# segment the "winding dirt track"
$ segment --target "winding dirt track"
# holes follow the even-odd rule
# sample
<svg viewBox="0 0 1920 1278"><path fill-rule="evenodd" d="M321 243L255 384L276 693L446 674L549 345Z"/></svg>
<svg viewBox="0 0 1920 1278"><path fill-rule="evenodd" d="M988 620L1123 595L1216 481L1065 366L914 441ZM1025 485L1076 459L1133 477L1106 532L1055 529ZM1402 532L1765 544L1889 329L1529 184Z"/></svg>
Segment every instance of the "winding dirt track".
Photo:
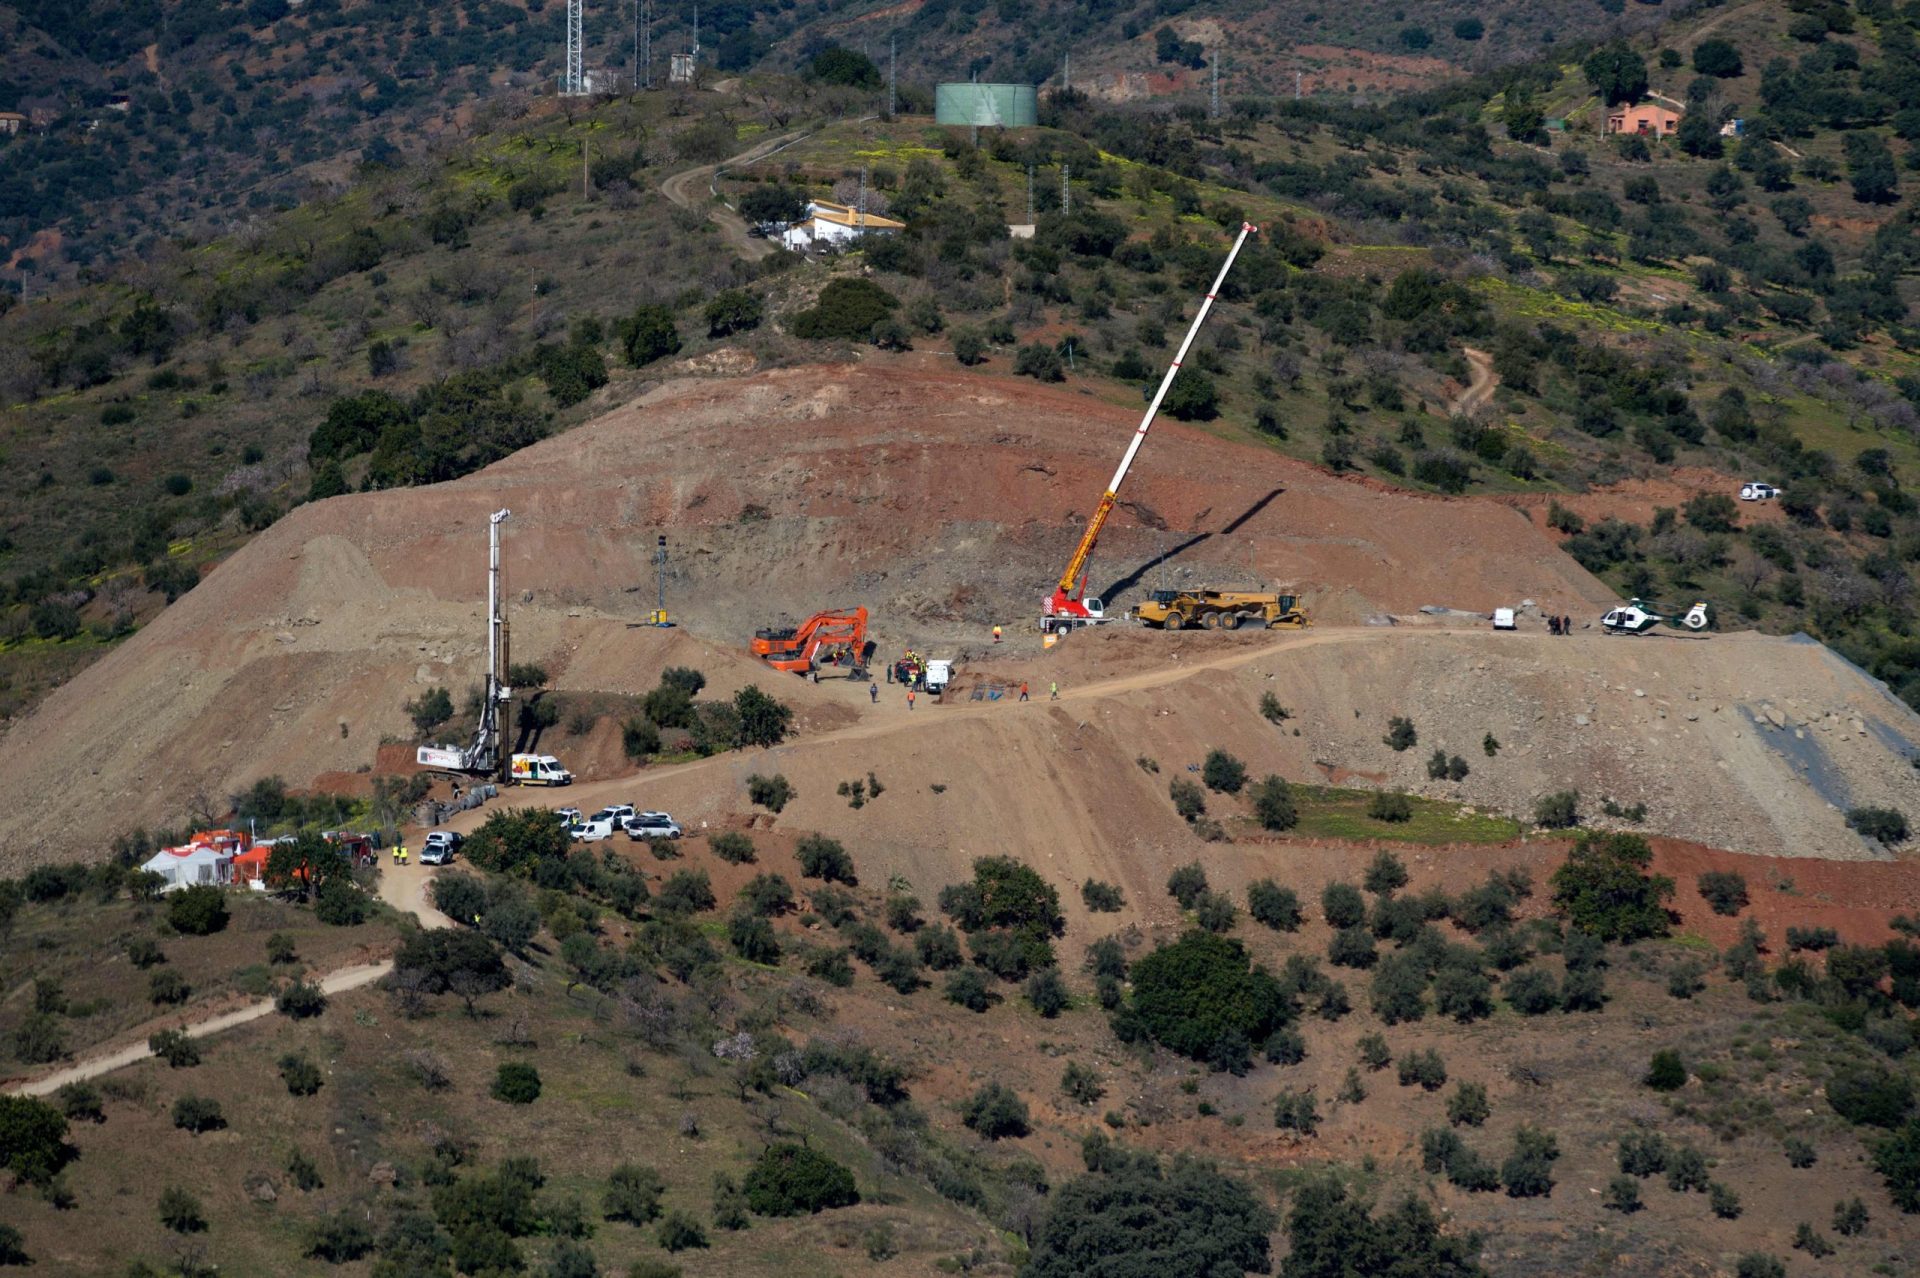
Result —
<svg viewBox="0 0 1920 1278"><path fill-rule="evenodd" d="M730 208L712 199L712 183L717 172L723 168L757 162L810 134L813 130L800 130L767 140L719 164L702 166L683 171L664 180L659 189L668 200L682 208L706 210L708 218L718 227L726 244L749 260L760 260L771 254L775 246L769 240L750 236L745 221Z"/></svg>
<svg viewBox="0 0 1920 1278"><path fill-rule="evenodd" d="M90 1056L53 1073L8 1088L9 1095L45 1096L68 1084L90 1080L137 1063L154 1055L143 1039L139 1042ZM273 998L258 999L241 1007L197 1021L168 1025L154 1023L137 1031L143 1034L170 1027L183 1029L190 1038L204 1038L265 1017L276 1011ZM391 960L346 967L325 974L318 983L323 992L332 996L373 983L393 969Z"/></svg>
<svg viewBox="0 0 1920 1278"><path fill-rule="evenodd" d="M1455 402L1450 410L1453 416L1470 416L1488 404L1500 381L1494 371L1491 357L1487 352L1472 348L1463 348L1463 353L1470 367L1470 381L1468 386Z"/></svg>
<svg viewBox="0 0 1920 1278"><path fill-rule="evenodd" d="M204 1038L265 1017L276 1010L273 998L263 998L233 1009L183 1023L170 1020L154 1021L134 1031L139 1041L93 1054L50 1074L8 1088L10 1095L45 1096L68 1084L87 1081L140 1062L154 1055L144 1041L149 1034L164 1028L181 1028L192 1038ZM452 920L430 904L428 892L437 870L415 864L402 869L386 866L379 883L381 899L402 913L413 913L425 928L451 927ZM372 984L394 968L391 959L375 963L349 965L321 975L318 983L325 994L334 995Z"/></svg>

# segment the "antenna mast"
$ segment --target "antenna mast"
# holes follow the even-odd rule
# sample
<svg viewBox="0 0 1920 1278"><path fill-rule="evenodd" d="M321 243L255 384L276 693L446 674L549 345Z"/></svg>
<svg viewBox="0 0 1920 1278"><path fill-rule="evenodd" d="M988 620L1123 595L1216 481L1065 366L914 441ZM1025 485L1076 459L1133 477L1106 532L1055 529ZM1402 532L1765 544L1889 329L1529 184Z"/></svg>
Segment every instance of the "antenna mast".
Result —
<svg viewBox="0 0 1920 1278"><path fill-rule="evenodd" d="M584 0L567 0L567 36L566 67L562 91L567 96L581 96L584 92L583 51L583 38L582 33Z"/></svg>

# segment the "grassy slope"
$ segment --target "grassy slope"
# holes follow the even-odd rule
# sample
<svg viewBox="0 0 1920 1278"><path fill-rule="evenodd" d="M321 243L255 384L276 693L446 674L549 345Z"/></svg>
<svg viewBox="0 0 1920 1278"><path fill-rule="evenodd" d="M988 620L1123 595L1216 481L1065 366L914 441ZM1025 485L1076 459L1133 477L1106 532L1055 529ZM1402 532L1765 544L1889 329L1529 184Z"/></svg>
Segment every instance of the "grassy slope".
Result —
<svg viewBox="0 0 1920 1278"><path fill-rule="evenodd" d="M1523 1017L1504 1007L1468 1024L1435 1017L1385 1026L1370 1009L1367 973L1331 967L1357 1009L1341 1018L1304 1017L1307 1059L1286 1067L1259 1062L1242 1078L1116 1042L1071 957L1096 936L1114 933L1134 960L1146 951L1136 928L1094 917L1063 941L1074 1008L1043 1021L1007 986L1003 1003L978 1016L942 1001L938 984L904 996L881 986L864 964L844 991L800 976L797 951L834 940L803 916L779 924L790 955L777 970L727 959L689 984L647 977L612 999L575 984L546 934L516 968L515 990L483 999L476 1019L445 998L418 1020L372 989L339 998L313 1023L269 1018L207 1044L204 1065L176 1071L151 1061L105 1080L106 1122L76 1125L71 1210L59 1213L18 1189L10 1217L41 1266L86 1272L139 1255L166 1265L183 1253L153 1212L163 1187L187 1188L204 1204L211 1229L187 1240L187 1254L229 1270L297 1272L310 1225L344 1207L379 1229L408 1204L430 1208L436 1148L458 1150L457 1176L476 1175L510 1156L538 1158L547 1178L541 1216L572 1195L584 1200L602 1273L663 1256L653 1230L598 1220L599 1195L614 1164L633 1160L663 1175L666 1205L705 1222L713 1246L672 1257L690 1275L954 1272L955 1258L1018 1260L1045 1203L1019 1187L1076 1175L1078 1140L1094 1129L1163 1153L1202 1148L1280 1207L1304 1175L1331 1168L1390 1201L1409 1191L1445 1206L1452 1228L1485 1232L1484 1262L1495 1275L1565 1272L1591 1261L1617 1223L1593 1190L1614 1175L1615 1138L1639 1122L1703 1151L1746 1209L1735 1221L1711 1216L1704 1197L1643 1183L1648 1209L1632 1218L1636 1262L1680 1271L1752 1250L1786 1255L1793 1225L1805 1218L1824 1231L1829 1200L1861 1196L1874 1224L1828 1264L1842 1274L1914 1263L1914 1237L1856 1154L1863 1138L1832 1114L1818 1090L1834 1071L1874 1061L1912 1078L1916 1056L1889 1060L1806 1004L1755 1004L1715 972L1692 999L1671 998L1665 983L1699 948L1686 938L1611 951L1604 1012ZM740 1176L765 1141L802 1138L854 1168L865 1203L815 1218L758 1219L742 1234L712 1228L710 1185L715 1171ZM1461 1081L1485 1084L1494 1115L1460 1135L1497 1165L1523 1122L1552 1130L1562 1151L1549 1201L1465 1193L1420 1170L1415 1133L1444 1123L1445 1100ZM711 1045L744 1029L767 1050L817 1039L863 1043L899 1063L927 1130L917 1135L826 1073L758 1092ZM1322 955L1331 936L1314 903L1328 878L1355 879L1367 851L1311 843L1239 849L1310 904L1304 928L1284 935L1241 921L1234 934L1276 972L1289 957ZM1432 1047L1445 1058L1447 1091L1397 1085L1394 1070L1360 1071L1364 1101L1335 1101L1365 1034L1383 1032L1395 1056ZM960 1126L956 1103L989 1079L1010 1085L1031 1107L1035 1131L1024 1139L983 1143ZM1469 887L1482 866L1520 865L1537 853L1455 847L1444 857L1409 848L1410 894ZM164 940L176 964L198 964L273 927L312 937L296 910L256 901L264 916L211 938ZM1271 1100L1281 1087L1314 1092L1324 1122L1316 1136L1286 1141L1271 1128ZM167 1110L183 1094L220 1097L229 1127L197 1138L171 1128ZM544 1092L524 1109L487 1097L496 1065L511 1060L537 1066ZM1696 1081L1668 1097L1639 1084L1652 1049L1679 1046ZM15 938L95 935L90 914L28 907ZM303 1051L326 1075L318 1096L290 1098L277 1080L277 1060ZM978 1190L971 1204L945 1200L912 1166L944 1159ZM1092 1067L1105 1094L1084 1106L1058 1093L1066 1061ZM655 877L689 867L727 874L698 839L670 866L641 863ZM451 1079L446 1091L423 1089L411 1065L417 1051L438 1056ZM295 1150L316 1161L326 1185L297 1191L283 1170ZM1821 1158L1814 1171L1791 1170L1779 1151L1788 1136L1810 1141ZM761 865L811 893L788 855L761 848ZM626 949L631 925L603 916L599 945ZM539 1230L519 1245L536 1266L558 1243ZM869 1260L870 1237L884 1225L900 1255ZM873 885L855 892L864 915L878 919L885 893ZM124 966L104 965L105 989L132 998ZM1133 910L1170 927L1171 903L1137 902ZM249 1202L246 1190L264 1176L278 1192L272 1204ZM138 909L124 918L130 935L151 927ZM1533 962L1558 978L1561 961L1549 951ZM399 1175L390 1189L371 1174L384 1163ZM701 932L720 931L718 912L697 917ZM635 1012L648 1005L673 1008L666 1020Z"/></svg>

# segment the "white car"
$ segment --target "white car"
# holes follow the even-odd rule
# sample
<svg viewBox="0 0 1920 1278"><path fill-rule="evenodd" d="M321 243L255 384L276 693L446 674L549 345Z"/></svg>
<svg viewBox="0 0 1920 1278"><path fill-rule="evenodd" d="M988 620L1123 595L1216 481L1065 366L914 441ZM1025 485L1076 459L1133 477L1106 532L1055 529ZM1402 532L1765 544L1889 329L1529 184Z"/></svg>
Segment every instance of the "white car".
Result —
<svg viewBox="0 0 1920 1278"><path fill-rule="evenodd" d="M678 839L683 835L683 829L669 814L662 812L643 812L627 821L624 827L630 839L637 841L651 839Z"/></svg>
<svg viewBox="0 0 1920 1278"><path fill-rule="evenodd" d="M1755 482L1750 482L1743 485L1739 494L1741 501L1760 501L1777 499L1780 494L1779 488L1773 485Z"/></svg>
<svg viewBox="0 0 1920 1278"><path fill-rule="evenodd" d="M594 820L608 819L612 821L617 825L622 823L627 819L635 815L635 808L630 804L613 804L602 808L589 819Z"/></svg>
<svg viewBox="0 0 1920 1278"><path fill-rule="evenodd" d="M583 821L575 822L569 829L570 836L574 841L583 842L601 841L611 837L616 826L611 819L591 819Z"/></svg>
<svg viewBox="0 0 1920 1278"><path fill-rule="evenodd" d="M462 836L452 831L436 830L427 834L423 843L419 859L422 865L441 865L450 863L463 840Z"/></svg>
<svg viewBox="0 0 1920 1278"><path fill-rule="evenodd" d="M563 807L555 811L554 815L562 824L570 826L580 821L583 817L580 809L573 807Z"/></svg>

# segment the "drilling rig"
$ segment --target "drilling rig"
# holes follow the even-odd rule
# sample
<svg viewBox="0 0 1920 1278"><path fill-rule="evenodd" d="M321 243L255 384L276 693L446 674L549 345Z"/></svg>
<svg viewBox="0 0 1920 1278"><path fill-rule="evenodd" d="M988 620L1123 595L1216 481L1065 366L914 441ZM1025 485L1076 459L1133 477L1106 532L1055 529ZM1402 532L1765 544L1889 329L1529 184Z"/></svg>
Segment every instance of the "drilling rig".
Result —
<svg viewBox="0 0 1920 1278"><path fill-rule="evenodd" d="M487 604L487 670L479 719L472 742L465 747L446 745L424 745L417 750L417 763L428 768L505 780L505 758L502 748L503 725L509 714L512 690L507 681L509 629L504 613L504 597L501 587L500 529L512 512L504 508L489 517L489 554Z"/></svg>
<svg viewBox="0 0 1920 1278"><path fill-rule="evenodd" d="M1040 625L1043 635L1107 621L1101 599L1085 597L1088 564L1099 536L1117 501L1117 494L1190 349L1247 238L1259 229L1254 224L1245 222L1152 399L1053 593L1044 600Z"/></svg>

